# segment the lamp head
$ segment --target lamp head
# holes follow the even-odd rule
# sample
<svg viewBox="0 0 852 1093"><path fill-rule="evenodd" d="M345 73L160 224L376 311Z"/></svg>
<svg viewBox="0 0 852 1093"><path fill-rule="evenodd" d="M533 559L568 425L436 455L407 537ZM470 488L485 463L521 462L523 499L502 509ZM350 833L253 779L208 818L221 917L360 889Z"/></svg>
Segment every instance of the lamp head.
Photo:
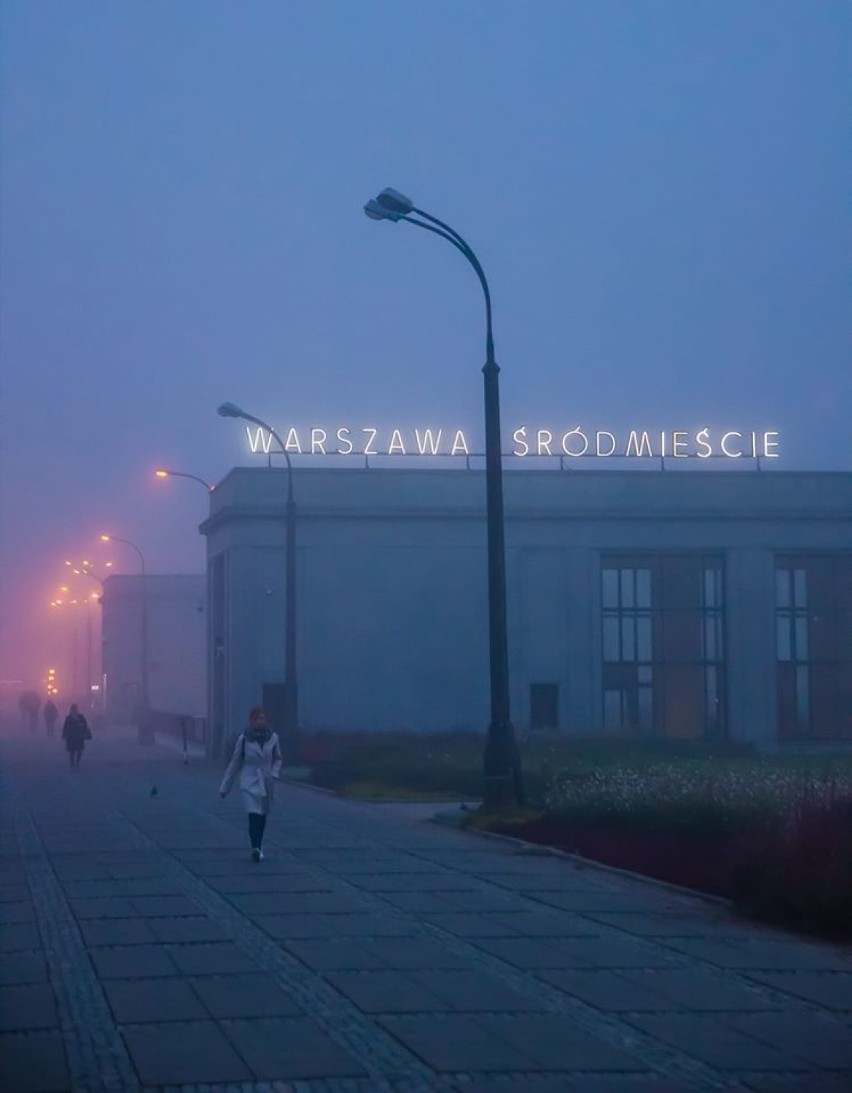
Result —
<svg viewBox="0 0 852 1093"><path fill-rule="evenodd" d="M413 202L409 198L392 188L386 188L375 198L370 200L364 207L365 214L370 218L376 220L388 220L395 222L405 217L413 211Z"/></svg>
<svg viewBox="0 0 852 1093"><path fill-rule="evenodd" d="M106 542L107 542L111 541L111 537L109 535L105 534L101 534L99 537L101 541Z"/></svg>
<svg viewBox="0 0 852 1093"><path fill-rule="evenodd" d="M236 418L241 418L245 416L241 408L231 402L225 402L218 407L217 412L220 416Z"/></svg>
<svg viewBox="0 0 852 1093"><path fill-rule="evenodd" d="M165 478L169 477L170 472L164 469L158 469L154 471L155 477L161 478Z"/></svg>

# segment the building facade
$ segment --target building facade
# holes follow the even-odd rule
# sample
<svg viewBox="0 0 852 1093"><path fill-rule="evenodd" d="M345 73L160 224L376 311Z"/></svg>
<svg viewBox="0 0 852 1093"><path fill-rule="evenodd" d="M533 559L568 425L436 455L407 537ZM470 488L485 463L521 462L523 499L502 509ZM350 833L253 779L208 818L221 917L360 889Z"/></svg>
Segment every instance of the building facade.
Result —
<svg viewBox="0 0 852 1093"><path fill-rule="evenodd" d="M831 472L691 471L576 471L523 469L504 471L509 647L513 723L521 730L736 740L768 748L787 741L852 742L852 474ZM309 468L293 469L296 506L296 623L300 724L303 730L485 730L489 716L485 484L482 470ZM209 722L212 748L242 727L248 709L283 684L285 657L285 469L236 468L215 489L207 522Z"/></svg>
<svg viewBox="0 0 852 1093"><path fill-rule="evenodd" d="M135 721L142 693L143 637L143 600L147 613L147 652L149 701L152 711L201 719L205 716L206 694L206 581L203 575L135 575L112 575L105 580L102 600L104 703L107 720L130 723Z"/></svg>

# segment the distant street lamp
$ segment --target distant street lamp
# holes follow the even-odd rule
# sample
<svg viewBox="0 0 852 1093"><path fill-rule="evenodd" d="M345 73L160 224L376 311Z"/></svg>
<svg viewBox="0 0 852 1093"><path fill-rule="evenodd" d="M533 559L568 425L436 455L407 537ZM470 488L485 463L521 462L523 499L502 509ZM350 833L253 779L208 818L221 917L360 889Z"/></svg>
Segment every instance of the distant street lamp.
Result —
<svg viewBox="0 0 852 1093"><path fill-rule="evenodd" d="M285 641L284 732L283 747L292 755L299 729L296 642L296 522L297 516L293 490L293 472L291 459L284 442L273 427L261 419L246 412L234 404L227 402L219 406L217 411L220 416L241 419L259 426L267 431L277 442L285 458L287 467L287 485L285 547L286 553L285 586Z"/></svg>
<svg viewBox="0 0 852 1093"><path fill-rule="evenodd" d="M151 716L149 686L149 651L147 585L145 561L141 549L132 541L116 536L101 534L100 539L104 542L117 542L131 547L136 553L139 559L142 582L141 606L141 690L137 740L139 744L151 744L155 742Z"/></svg>
<svg viewBox="0 0 852 1093"><path fill-rule="evenodd" d="M520 757L510 716L502 464L499 395L499 371L494 352L490 290L481 264L467 242L450 226L415 206L411 200L395 190L387 188L364 206L365 215L374 220L405 221L439 236L455 247L468 261L476 273L484 293L486 320L486 362L483 368L484 377L487 525L487 544L491 715L484 757L484 807L489 811L505 811L523 803L523 791Z"/></svg>
<svg viewBox="0 0 852 1093"><path fill-rule="evenodd" d="M192 480L202 485L209 494L215 487L198 476L189 473L166 469L157 469L154 473L155 477L162 479L173 477L179 477Z"/></svg>

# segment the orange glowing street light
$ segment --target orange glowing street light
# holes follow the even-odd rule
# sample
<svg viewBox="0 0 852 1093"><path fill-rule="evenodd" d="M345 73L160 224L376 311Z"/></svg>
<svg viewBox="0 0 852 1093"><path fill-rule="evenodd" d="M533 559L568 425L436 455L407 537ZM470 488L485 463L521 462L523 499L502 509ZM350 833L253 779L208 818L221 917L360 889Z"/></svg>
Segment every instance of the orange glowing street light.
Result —
<svg viewBox="0 0 852 1093"><path fill-rule="evenodd" d="M170 477L179 477L189 479L197 482L203 486L208 493L213 492L214 486L198 476L189 473L168 469L161 468L154 471L154 476L161 479L166 479Z"/></svg>

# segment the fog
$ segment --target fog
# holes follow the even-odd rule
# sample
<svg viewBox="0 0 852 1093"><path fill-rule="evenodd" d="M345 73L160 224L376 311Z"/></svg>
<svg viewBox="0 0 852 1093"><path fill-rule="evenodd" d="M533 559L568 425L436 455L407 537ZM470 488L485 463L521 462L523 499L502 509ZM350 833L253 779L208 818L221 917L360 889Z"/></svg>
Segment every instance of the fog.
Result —
<svg viewBox="0 0 852 1093"><path fill-rule="evenodd" d="M850 436L848 43L852 17L848 3L679 2L436 0L419 10L385 2L225 2L40 4L8 0L2 12L2 457L0 545L0 678L39 687L49 664L69 679L85 653L89 614L97 643L97 607L50 606L64 584L77 600L97 590L85 577L69 583L65 561L89 560L98 576L139 571L133 549L98 539L105 532L139 545L151 574L202 573L207 496L193 480L153 478L159 465L218 482L234 464L263 464L238 423L216 417L218 403L231 399L310 446L312 431L374 430L387 451L396 428L413 449L416 430L463 431L470 451L482 451L483 320L480 287L459 254L420 230L366 219L361 206L388 185L459 230L476 250L491 283L506 453L523 427L527 440L576 430L626 439L632 430L721 436L728 430L774 438L772 469L850 469Z"/></svg>

